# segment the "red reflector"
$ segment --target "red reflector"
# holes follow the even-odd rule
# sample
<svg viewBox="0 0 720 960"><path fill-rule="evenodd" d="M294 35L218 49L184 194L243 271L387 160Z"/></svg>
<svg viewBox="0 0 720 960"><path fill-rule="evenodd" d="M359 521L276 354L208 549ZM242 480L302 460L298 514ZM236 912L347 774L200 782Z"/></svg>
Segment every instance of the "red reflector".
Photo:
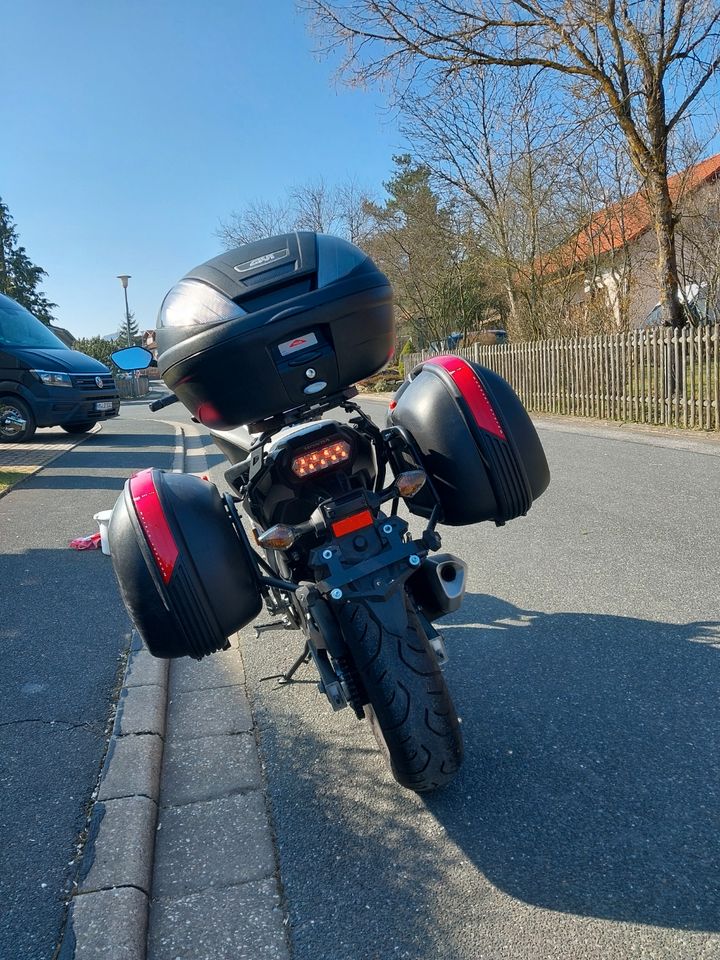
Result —
<svg viewBox="0 0 720 960"><path fill-rule="evenodd" d="M178 555L178 550L161 505L153 479L152 470L148 469L140 472L130 479L130 491L139 521L160 571L164 584L169 583Z"/></svg>
<svg viewBox="0 0 720 960"><path fill-rule="evenodd" d="M463 358L455 356L441 356L430 359L425 363L441 366L449 373L475 417L478 426L502 439L506 439L504 432L487 395L475 372L469 362Z"/></svg>
<svg viewBox="0 0 720 960"><path fill-rule="evenodd" d="M390 411L394 410L397 406L397 402L396 400L392 400L389 404L389 409Z"/></svg>
<svg viewBox="0 0 720 960"><path fill-rule="evenodd" d="M373 518L371 512L367 509L358 513L342 519L332 524L332 531L335 536L340 537L373 524Z"/></svg>

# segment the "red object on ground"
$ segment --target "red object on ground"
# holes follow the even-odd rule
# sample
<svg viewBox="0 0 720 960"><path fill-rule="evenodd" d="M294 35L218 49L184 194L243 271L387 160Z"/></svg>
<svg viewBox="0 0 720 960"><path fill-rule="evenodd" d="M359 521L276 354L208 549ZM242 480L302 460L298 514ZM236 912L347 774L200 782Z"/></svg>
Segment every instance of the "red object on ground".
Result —
<svg viewBox="0 0 720 960"><path fill-rule="evenodd" d="M80 550L99 549L101 546L101 537L99 532L86 536L69 541L69 547L76 550Z"/></svg>

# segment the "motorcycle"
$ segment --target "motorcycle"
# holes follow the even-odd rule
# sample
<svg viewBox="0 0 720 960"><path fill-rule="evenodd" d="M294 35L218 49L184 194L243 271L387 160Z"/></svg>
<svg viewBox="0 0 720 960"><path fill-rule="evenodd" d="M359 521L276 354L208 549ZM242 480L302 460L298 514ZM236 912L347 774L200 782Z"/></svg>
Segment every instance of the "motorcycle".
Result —
<svg viewBox="0 0 720 960"><path fill-rule="evenodd" d="M332 710L349 709L368 722L398 784L422 793L446 786L462 764L463 744L459 721L442 671L448 654L436 621L461 606L468 571L464 560L441 551L440 526L492 521L500 525L525 513L550 482L547 463L534 427L511 387L493 372L459 357L434 357L416 367L394 396L385 426L376 425L356 401L355 382L385 366L393 349L392 290L371 259L351 243L322 235L298 232L246 245L195 268L169 292L160 310L157 333L160 371L172 394L151 405L155 410L178 399L205 425L231 464L225 476L230 491L221 496L212 482L188 475L145 470L128 481L110 520L111 553L121 592L136 627L154 656L199 658L228 647L227 637L257 617L263 601L274 621L255 630L282 629L303 634L302 651L277 681L289 684L300 666L312 662ZM413 537L399 507L426 521L421 535ZM240 505L248 517L250 534L239 515ZM325 418L341 409L348 420ZM122 367L124 350L113 357Z"/></svg>

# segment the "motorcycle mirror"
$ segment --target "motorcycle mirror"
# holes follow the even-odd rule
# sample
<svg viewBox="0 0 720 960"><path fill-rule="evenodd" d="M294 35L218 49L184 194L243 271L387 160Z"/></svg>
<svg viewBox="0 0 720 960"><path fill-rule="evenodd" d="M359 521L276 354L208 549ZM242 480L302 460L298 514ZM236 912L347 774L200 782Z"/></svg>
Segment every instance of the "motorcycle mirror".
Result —
<svg viewBox="0 0 720 960"><path fill-rule="evenodd" d="M111 354L111 359L119 369L126 371L133 371L143 369L156 365L151 352L141 347L130 347L116 351Z"/></svg>

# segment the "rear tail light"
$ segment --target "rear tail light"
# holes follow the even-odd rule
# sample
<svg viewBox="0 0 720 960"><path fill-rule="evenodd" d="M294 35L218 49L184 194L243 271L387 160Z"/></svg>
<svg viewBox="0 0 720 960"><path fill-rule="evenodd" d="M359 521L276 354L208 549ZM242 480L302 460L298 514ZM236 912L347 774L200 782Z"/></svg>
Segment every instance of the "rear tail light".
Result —
<svg viewBox="0 0 720 960"><path fill-rule="evenodd" d="M347 441L340 440L304 452L303 454L295 457L292 462L292 472L299 477L303 477L318 473L350 459L351 447Z"/></svg>

